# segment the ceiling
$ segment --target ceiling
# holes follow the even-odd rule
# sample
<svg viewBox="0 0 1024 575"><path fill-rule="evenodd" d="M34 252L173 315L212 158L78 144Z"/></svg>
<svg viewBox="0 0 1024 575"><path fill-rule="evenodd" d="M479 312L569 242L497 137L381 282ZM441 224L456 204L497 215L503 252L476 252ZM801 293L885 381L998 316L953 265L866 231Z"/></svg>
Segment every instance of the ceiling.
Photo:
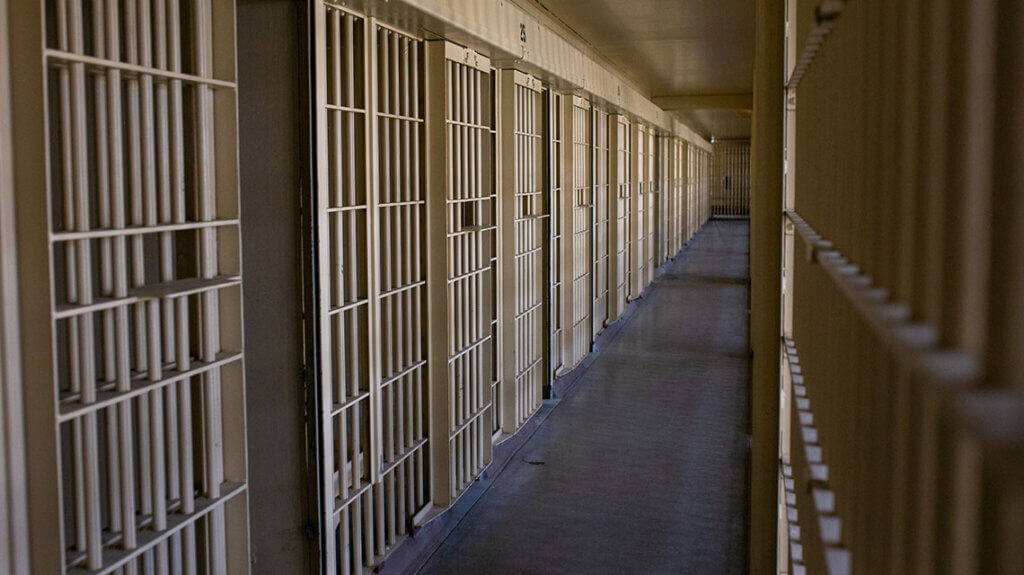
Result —
<svg viewBox="0 0 1024 575"><path fill-rule="evenodd" d="M754 0L532 0L536 5L573 32L586 44L640 90L665 109L672 110L686 123L707 138L748 138L750 134L750 105L753 86L754 31Z"/></svg>

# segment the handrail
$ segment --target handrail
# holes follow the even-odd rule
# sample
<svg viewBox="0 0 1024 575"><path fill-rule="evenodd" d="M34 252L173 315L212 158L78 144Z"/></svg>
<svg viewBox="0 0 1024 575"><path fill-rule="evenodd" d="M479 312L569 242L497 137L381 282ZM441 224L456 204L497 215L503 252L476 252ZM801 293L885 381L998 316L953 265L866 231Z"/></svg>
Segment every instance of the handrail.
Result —
<svg viewBox="0 0 1024 575"><path fill-rule="evenodd" d="M802 527L798 529L797 543L794 544L791 536L791 562L794 566L793 573L799 571L798 567L806 567L808 555L806 529L817 528L817 541L821 543L821 561L830 575L846 575L852 571L852 552L842 545L843 522L837 511L836 495L829 485L829 468L824 457L824 451L809 399L796 346L792 339L783 339L783 348L789 368L793 391L792 398L800 433L792 436L798 440L807 464L806 476L808 485L796 487L792 459L789 465L783 464L783 471L786 481L787 517L793 524L798 517L796 500L809 493L812 497L810 508L814 510L816 516L810 521L805 520Z"/></svg>
<svg viewBox="0 0 1024 575"><path fill-rule="evenodd" d="M967 388L977 384L981 378L981 361L975 354L966 350L944 347L940 341L938 327L913 319L911 309L907 304L891 299L887 290L875 285L871 277L861 272L860 267L841 254L831 241L826 240L795 211L790 210L784 213L809 248L806 254L807 260L819 264L854 308L866 322L880 342L886 345L893 358L926 381L949 388Z"/></svg>
<svg viewBox="0 0 1024 575"><path fill-rule="evenodd" d="M815 23L805 40L792 74L789 78L786 88L791 91L797 88L802 78L806 73L827 36L831 33L837 19L842 12L846 0L824 0L815 10Z"/></svg>

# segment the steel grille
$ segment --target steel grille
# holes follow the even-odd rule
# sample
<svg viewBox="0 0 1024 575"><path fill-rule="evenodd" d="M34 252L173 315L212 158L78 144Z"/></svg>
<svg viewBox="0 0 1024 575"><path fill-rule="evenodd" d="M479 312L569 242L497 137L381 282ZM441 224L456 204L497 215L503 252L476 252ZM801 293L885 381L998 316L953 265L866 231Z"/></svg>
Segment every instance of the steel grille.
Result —
<svg viewBox="0 0 1024 575"><path fill-rule="evenodd" d="M494 201L488 144L491 136L490 93L491 78L487 71L452 60L446 60L446 122L449 147L447 192L448 224L448 368L449 402L448 406L450 454L449 468L452 499L461 494L489 462L492 430L485 422L491 408L489 389L493 383L492 313L489 308L493 283L492 257L495 228L492 218Z"/></svg>
<svg viewBox="0 0 1024 575"><path fill-rule="evenodd" d="M562 211L563 184L562 169L564 137L563 118L563 95L548 89L547 94L547 177L550 237L548 248L549 260L550 294L547 316L550 324L549 365L546 371L548 378L561 371L566 363L572 359L563 356L562 334L565 327L562 323L562 310L565 305L564 295L568 283L562 275L562 247L565 235L563 228Z"/></svg>
<svg viewBox="0 0 1024 575"><path fill-rule="evenodd" d="M323 39L317 92L325 130L321 136L318 167L324 176L318 195L321 366L322 489L328 496L322 520L334 535L325 538L323 556L328 572L353 573L378 564L408 533L408 526L431 499L427 448L429 414L425 344L425 200L422 174L422 41L325 2L319 6Z"/></svg>
<svg viewBox="0 0 1024 575"><path fill-rule="evenodd" d="M78 572L227 572L236 560L247 561L247 524L244 498L245 478L244 396L242 368L240 250L235 129L234 38L212 24L218 18L233 18L234 2L158 0L125 3L52 0L45 4L48 117L51 282L53 286L54 378L58 394L55 408L62 472L64 570Z"/></svg>
<svg viewBox="0 0 1024 575"><path fill-rule="evenodd" d="M631 221L632 199L633 192L630 167L632 152L631 124L624 116L617 116L615 121L616 137L616 199L616 267L615 272L616 300L613 304L615 310L612 319L616 319L625 309L633 274L633 264L632 257L635 239Z"/></svg>
<svg viewBox="0 0 1024 575"><path fill-rule="evenodd" d="M739 217L749 217L750 199L750 142L716 142L712 168L714 174L713 181L711 208L714 216Z"/></svg>
<svg viewBox="0 0 1024 575"><path fill-rule="evenodd" d="M578 365L590 351L593 333L591 314L593 307L591 271L593 259L592 211L593 207L592 170L592 129L591 108L589 102L574 97L573 114L573 180L574 184L573 223L573 348L572 366Z"/></svg>
<svg viewBox="0 0 1024 575"><path fill-rule="evenodd" d="M643 179L645 183L645 194L641 203L644 211L643 222L645 273L643 280L644 287L653 282L656 264L656 231L657 227L656 212L657 183L655 143L656 137L654 128L648 128L644 137L645 147L642 165L643 173Z"/></svg>
<svg viewBox="0 0 1024 575"><path fill-rule="evenodd" d="M594 226L594 269L593 273L594 287L593 320L594 337L602 331L609 317L610 302L608 297L610 280L609 272L610 250L609 210L610 188L608 179L609 147L608 133L609 125L609 116L605 111L595 107L592 114L593 128L593 159Z"/></svg>

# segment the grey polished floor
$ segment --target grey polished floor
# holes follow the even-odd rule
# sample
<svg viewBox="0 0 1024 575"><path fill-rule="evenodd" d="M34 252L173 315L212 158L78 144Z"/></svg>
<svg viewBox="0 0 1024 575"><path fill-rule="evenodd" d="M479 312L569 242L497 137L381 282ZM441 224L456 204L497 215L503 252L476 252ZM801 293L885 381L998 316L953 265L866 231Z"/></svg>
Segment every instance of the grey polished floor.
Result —
<svg viewBox="0 0 1024 575"><path fill-rule="evenodd" d="M612 573L740 573L744 569L746 472L744 423L748 374L748 223L735 221L712 221L700 231L684 254L671 263L621 330L552 413L420 571L433 574Z"/></svg>

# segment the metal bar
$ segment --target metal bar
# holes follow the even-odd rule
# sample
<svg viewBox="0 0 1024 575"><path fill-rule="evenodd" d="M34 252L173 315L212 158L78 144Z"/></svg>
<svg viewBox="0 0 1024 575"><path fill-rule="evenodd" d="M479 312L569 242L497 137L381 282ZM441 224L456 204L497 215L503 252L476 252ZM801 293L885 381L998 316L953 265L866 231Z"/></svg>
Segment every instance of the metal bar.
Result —
<svg viewBox="0 0 1024 575"><path fill-rule="evenodd" d="M134 63L94 57L65 49L57 49L49 48L44 50L44 57L53 62L63 63L73 69L76 65L89 65L97 69L106 71L111 69L131 73L125 77L157 78L213 87L235 91L237 88L236 83L215 78L181 73L173 70L168 70Z"/></svg>
<svg viewBox="0 0 1024 575"><path fill-rule="evenodd" d="M32 129L52 141L47 162L57 167L42 209L34 208L47 252L27 266L43 266L56 298L36 323L63 335L47 340L47 356L59 358L38 374L54 381L53 420L62 460L71 462L70 489L63 493L58 481L53 498L65 504L63 530L73 544L65 546L42 538L39 544L69 551L56 556L57 569L97 572L197 572L193 522L175 523L171 514L195 512L192 470L196 464L207 474L208 493L216 494L225 477L222 457L244 462L244 435L221 436L222 420L239 412L234 392L223 404L217 392L197 394L205 433L218 449L192 453L191 378L217 379L226 353L235 379L241 349L231 340L222 349L219 330L237 333L241 327L238 254L222 248L220 238L237 232L235 165L234 117L221 109L234 98L234 82L215 79L209 51L213 41L212 13L231 3L197 3L188 30L183 33L176 0L99 1L86 5L62 0L52 3L53 15L38 11L31 17L52 17L57 33L35 47L40 72L55 71L49 93L52 105L39 116L50 128L47 133L38 122ZM227 514L214 502L204 520L212 544L204 552L212 572L227 571L227 546L219 546L221 530L231 530L233 540L247 539L245 518ZM182 36L195 42L196 74L182 74L180 62ZM184 180L195 180L197 222L185 222ZM200 336L203 363L190 369L189 331ZM230 55L234 45L233 28L226 26L215 33L223 54ZM182 82L195 92L196 115L182 113ZM189 300L204 301L199 325L188 314ZM189 127L197 138L186 146L181 134ZM229 478L244 490L244 473ZM220 313L217 299L232 301ZM50 571L46 559L36 562L38 568ZM186 150L197 160L185 165ZM231 381L235 390L243 388L240 379ZM31 28L22 12L21 26Z"/></svg>
<svg viewBox="0 0 1024 575"><path fill-rule="evenodd" d="M0 454L0 555L0 568L13 575L27 575L30 570L30 552L28 536L29 511L27 501L25 434L22 385L21 338L19 332L19 322L16 263L11 255L16 253L14 181L9 48L5 45L0 51L0 319L2 323L0 330L0 439L5 447ZM7 6L5 1L0 7L0 37L8 40L8 25Z"/></svg>

